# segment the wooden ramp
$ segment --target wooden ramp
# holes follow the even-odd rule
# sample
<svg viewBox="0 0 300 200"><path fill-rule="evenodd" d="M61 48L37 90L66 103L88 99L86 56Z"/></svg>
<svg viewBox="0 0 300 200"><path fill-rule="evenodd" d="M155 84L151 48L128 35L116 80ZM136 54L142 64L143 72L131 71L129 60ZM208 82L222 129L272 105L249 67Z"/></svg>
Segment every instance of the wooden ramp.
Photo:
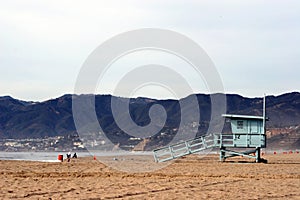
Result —
<svg viewBox="0 0 300 200"><path fill-rule="evenodd" d="M181 157L187 155L195 153L217 146L216 141L213 135L210 135L206 136L196 137L196 138L181 142L168 146L153 150L153 154L154 156L155 162L162 162L167 161Z"/></svg>

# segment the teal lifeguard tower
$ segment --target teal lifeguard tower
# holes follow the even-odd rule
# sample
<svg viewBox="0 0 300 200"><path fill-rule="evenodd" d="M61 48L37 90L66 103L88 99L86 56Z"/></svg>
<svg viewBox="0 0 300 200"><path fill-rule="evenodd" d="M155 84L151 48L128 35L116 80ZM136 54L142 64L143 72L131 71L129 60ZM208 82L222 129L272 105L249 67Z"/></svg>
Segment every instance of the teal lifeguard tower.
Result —
<svg viewBox="0 0 300 200"><path fill-rule="evenodd" d="M174 159L183 156L190 154L196 153L206 149L213 148L220 148L220 161L225 161L226 157L227 158L238 156L246 157L250 158L254 158L256 162L266 162L266 160L261 158L261 148L266 148L266 130L265 126L266 122L265 107L265 98L264 96L263 105L263 116L236 115L232 114L227 114L221 115L226 118L226 121L231 123L231 133L216 133L205 136L198 137L190 140L185 141L165 147L157 149L153 151L155 162L162 162Z"/></svg>
<svg viewBox="0 0 300 200"><path fill-rule="evenodd" d="M222 133L216 138L217 144L220 148L220 160L224 162L226 158L237 156L242 156L251 158L255 158L256 162L266 161L260 158L260 154L261 149L266 147L265 122L265 118L260 116L236 115L225 114L227 115L221 115L226 118L226 121L230 120L231 124L231 133L226 134ZM241 149L241 148L245 149L246 148L252 148L252 150L244 151L240 152L235 149ZM229 150L229 148L233 148L236 150Z"/></svg>

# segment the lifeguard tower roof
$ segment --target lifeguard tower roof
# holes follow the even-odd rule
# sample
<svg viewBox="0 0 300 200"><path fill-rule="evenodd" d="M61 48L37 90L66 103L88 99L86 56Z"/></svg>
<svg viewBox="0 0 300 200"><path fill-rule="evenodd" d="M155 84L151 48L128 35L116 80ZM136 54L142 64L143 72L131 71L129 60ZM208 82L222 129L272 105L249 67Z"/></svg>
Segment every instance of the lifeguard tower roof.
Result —
<svg viewBox="0 0 300 200"><path fill-rule="evenodd" d="M222 117L236 119L253 119L262 120L265 118L262 116L257 116L243 115L239 115L227 114L223 114Z"/></svg>

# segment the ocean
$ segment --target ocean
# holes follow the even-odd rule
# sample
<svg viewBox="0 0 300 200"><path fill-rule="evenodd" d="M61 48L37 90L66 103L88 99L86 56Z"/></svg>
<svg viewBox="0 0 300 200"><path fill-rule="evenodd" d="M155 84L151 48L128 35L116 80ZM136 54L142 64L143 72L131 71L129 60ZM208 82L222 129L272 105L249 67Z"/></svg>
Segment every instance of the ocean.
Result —
<svg viewBox="0 0 300 200"><path fill-rule="evenodd" d="M33 161L52 162L59 162L58 159L58 155L60 154L64 155L64 159L66 156L66 154L69 152L0 152L0 160L18 160ZM80 157L90 156L92 155L88 152L76 152L77 156Z"/></svg>
<svg viewBox="0 0 300 200"><path fill-rule="evenodd" d="M66 159L66 154L69 152L8 152L0 151L0 160L20 160L31 161L52 162L59 162L58 157L59 154L62 154ZM132 155L152 155L152 152L126 152L120 151L122 152L92 152L94 153L88 152L76 152L76 153L78 157L97 156L103 156ZM75 152L71 152L72 156Z"/></svg>

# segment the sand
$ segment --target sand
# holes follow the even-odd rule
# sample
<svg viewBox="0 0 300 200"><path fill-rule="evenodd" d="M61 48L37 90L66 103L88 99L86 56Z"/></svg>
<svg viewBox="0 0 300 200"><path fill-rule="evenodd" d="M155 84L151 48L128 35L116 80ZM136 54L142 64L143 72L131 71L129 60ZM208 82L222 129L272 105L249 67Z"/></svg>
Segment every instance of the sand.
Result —
<svg viewBox="0 0 300 200"><path fill-rule="evenodd" d="M61 163L32 162L28 161L0 161L0 199L109 199L300 199L300 154L279 154L263 156L268 160L268 164L258 163L254 163L250 160L243 158L233 158L223 163L218 161L218 155L212 155L201 157L198 155L193 155L177 160L171 164L159 170L153 172L133 173L121 172L111 168L90 157L74 159L69 163L65 162ZM144 158L139 157L130 159L133 163L142 160L145 167L158 165L150 158ZM119 164L124 166L125 162L132 171L135 168L130 168L130 163L126 162L129 158L123 159L113 160L109 158L108 160L117 166Z"/></svg>

